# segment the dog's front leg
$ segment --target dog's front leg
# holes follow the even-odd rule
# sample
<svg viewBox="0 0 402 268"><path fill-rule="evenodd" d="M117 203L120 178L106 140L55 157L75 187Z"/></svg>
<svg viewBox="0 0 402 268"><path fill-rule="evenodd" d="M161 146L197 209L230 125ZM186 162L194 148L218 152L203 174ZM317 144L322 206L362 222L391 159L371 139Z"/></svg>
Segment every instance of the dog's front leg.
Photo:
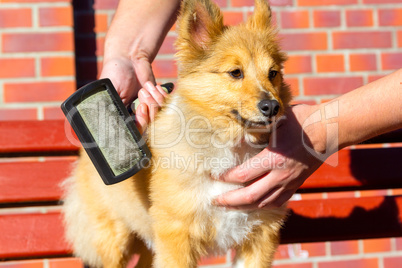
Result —
<svg viewBox="0 0 402 268"><path fill-rule="evenodd" d="M196 250L194 250L192 246L194 241L191 241L192 234L190 234L188 225L175 219L168 217L171 219L167 221L159 219L155 219L154 225L155 237L155 257L154 262L155 268L191 268L196 267L199 256Z"/></svg>
<svg viewBox="0 0 402 268"><path fill-rule="evenodd" d="M277 229L267 224L258 227L254 231L250 236L248 240L241 246L237 253L236 260L236 265L233 267L258 268L268 268L272 267L272 263L274 258L275 251L279 243L279 225Z"/></svg>

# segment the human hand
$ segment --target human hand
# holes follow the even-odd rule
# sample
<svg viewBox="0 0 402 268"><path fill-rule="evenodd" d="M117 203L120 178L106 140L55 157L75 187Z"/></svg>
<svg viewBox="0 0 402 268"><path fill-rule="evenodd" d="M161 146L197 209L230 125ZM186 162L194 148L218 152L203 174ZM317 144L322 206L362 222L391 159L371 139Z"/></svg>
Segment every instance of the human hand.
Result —
<svg viewBox="0 0 402 268"><path fill-rule="evenodd" d="M144 132L149 122L153 120L156 113L162 105L167 94L162 89L160 86L155 86L155 79L152 71L150 62L144 58L140 59L135 62L125 57L116 57L109 60L105 61L100 78L109 78L112 82L124 104L127 105L131 104L137 95L141 104L138 107L136 111L136 124L141 133Z"/></svg>
<svg viewBox="0 0 402 268"><path fill-rule="evenodd" d="M262 151L257 155L244 163L230 170L218 179L226 182L241 183L246 184L246 187L226 193L217 197L213 202L219 206L223 206L234 209L251 209L262 208L267 209L279 207L286 203L307 178L322 164L325 159L318 154L326 150L324 129L321 123L315 124L310 124L307 128L302 128L303 122L318 110L318 106L298 105L287 109L286 118L276 130L276 135L271 135L269 146ZM306 146L311 147L310 151L306 150ZM317 155L311 155L316 151Z"/></svg>

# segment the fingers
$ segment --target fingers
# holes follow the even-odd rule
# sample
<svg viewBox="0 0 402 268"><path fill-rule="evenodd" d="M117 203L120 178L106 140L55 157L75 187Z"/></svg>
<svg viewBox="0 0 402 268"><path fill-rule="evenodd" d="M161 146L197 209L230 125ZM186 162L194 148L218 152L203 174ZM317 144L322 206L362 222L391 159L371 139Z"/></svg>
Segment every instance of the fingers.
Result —
<svg viewBox="0 0 402 268"><path fill-rule="evenodd" d="M285 161L284 157L275 153L270 152L266 147L265 149L255 156L248 160L242 164L232 169L225 173L217 179L227 182L243 183L248 182L254 179L270 172L274 168L281 165Z"/></svg>
<svg viewBox="0 0 402 268"><path fill-rule="evenodd" d="M137 126L142 133L146 128L150 121L154 120L155 117L160 107L162 106L167 95L160 86L155 86L150 82L146 82L143 88L139 91L138 98L141 104L137 107L136 114L136 120Z"/></svg>
<svg viewBox="0 0 402 268"><path fill-rule="evenodd" d="M265 196L269 197L275 190L270 190L270 184L267 176L264 177L260 178L255 181L251 184L246 187L242 188L238 190L231 191L217 197L215 201L215 204L228 207L243 208L245 207L250 208L257 208L259 204L259 200Z"/></svg>
<svg viewBox="0 0 402 268"><path fill-rule="evenodd" d="M259 178L249 185L243 188L225 193L219 196L214 200L214 204L218 206L223 206L232 209L271 209L280 207L288 201L299 187L291 187L284 182L282 182L275 179L284 177L281 170L274 170L269 174Z"/></svg>
<svg viewBox="0 0 402 268"><path fill-rule="evenodd" d="M142 135L145 131L145 130L149 123L149 119L148 108L146 104L140 104L136 112L136 125Z"/></svg>

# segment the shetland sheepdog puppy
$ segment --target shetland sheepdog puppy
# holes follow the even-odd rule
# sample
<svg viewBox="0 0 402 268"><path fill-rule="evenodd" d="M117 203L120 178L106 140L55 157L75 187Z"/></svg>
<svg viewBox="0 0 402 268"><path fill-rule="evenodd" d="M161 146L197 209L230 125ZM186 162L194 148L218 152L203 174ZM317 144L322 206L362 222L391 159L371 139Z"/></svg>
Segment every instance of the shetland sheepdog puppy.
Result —
<svg viewBox="0 0 402 268"><path fill-rule="evenodd" d="M283 81L282 68L286 56L280 49L276 36L276 30L271 23L271 10L266 0L256 0L254 12L247 21L236 26L224 26L221 10L210 0L183 0L178 21L177 57L179 74L175 92L168 96L165 104L147 131L147 141L152 153L152 164L125 181L109 186L105 185L86 154L82 152L72 176L64 184L65 193L64 214L66 226L66 237L72 245L75 255L81 258L87 266L111 268L125 267L133 254L141 254L137 267L175 268L196 267L201 257L213 253L225 252L230 249L236 249L235 267L265 268L270 267L279 241L279 231L287 213L285 206L268 210L231 210L213 205L213 200L219 195L246 185L217 181L217 177L261 151L266 145L276 119L282 116L291 99L290 90Z"/></svg>

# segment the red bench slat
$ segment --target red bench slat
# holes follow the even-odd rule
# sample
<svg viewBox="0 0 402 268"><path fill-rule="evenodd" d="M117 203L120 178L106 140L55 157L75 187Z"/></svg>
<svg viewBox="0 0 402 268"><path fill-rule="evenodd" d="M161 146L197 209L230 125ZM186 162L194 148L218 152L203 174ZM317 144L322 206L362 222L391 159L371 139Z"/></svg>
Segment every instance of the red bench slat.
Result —
<svg viewBox="0 0 402 268"><path fill-rule="evenodd" d="M334 167L324 163L315 173L310 176L302 186L301 189L329 188L342 187L351 187L370 188L376 187L387 188L391 188L402 187L402 170L401 166L402 152L402 147L396 147L392 148L376 148L354 149L347 148L339 151L338 156L330 156L333 158L338 157L338 164Z"/></svg>
<svg viewBox="0 0 402 268"><path fill-rule="evenodd" d="M348 149L341 150L339 154L339 163L337 167L332 167L325 164L316 171L304 184L301 189L307 190L320 191L330 190L330 188L339 187L345 188L349 187L372 188L391 188L402 187L402 171L399 162L402 157L402 147L395 147L397 148L359 149L354 150ZM39 161L33 158L29 159L9 159L5 162L0 162L0 202L54 201L59 199L61 195L58 184L70 174L72 164L77 157L45 157L43 161Z"/></svg>
<svg viewBox="0 0 402 268"><path fill-rule="evenodd" d="M282 232L282 243L325 241L402 236L402 196L388 196L384 197L370 197L290 201L291 214ZM8 214L4 212L0 215L0 230L8 230L0 232L0 258L16 258L24 256L51 256L70 253L71 249L64 241L64 233L59 210L57 208L52 211L43 213L37 212L25 212L21 209L21 215L16 212Z"/></svg>
<svg viewBox="0 0 402 268"><path fill-rule="evenodd" d="M18 214L14 213L6 214L0 214L0 244L0 258L14 258L23 257L46 256L70 254L71 250L64 240L64 229L61 222L60 213L58 210L44 213L37 212Z"/></svg>
<svg viewBox="0 0 402 268"><path fill-rule="evenodd" d="M61 197L61 192L59 185L62 181L70 175L73 162L77 159L72 156L70 157L45 157L42 161L38 158L18 159L6 162L0 162L0 203L20 202L43 201L58 201Z"/></svg>
<svg viewBox="0 0 402 268"><path fill-rule="evenodd" d="M0 153L38 152L49 151L62 151L77 150L79 143L77 143L71 127L63 120L47 120L45 121L0 121Z"/></svg>
<svg viewBox="0 0 402 268"><path fill-rule="evenodd" d="M397 237L402 236L402 196L377 196L373 197L347 198L292 201L289 205L291 213L283 231L282 237L284 243L349 240L369 238L392 237Z"/></svg>

